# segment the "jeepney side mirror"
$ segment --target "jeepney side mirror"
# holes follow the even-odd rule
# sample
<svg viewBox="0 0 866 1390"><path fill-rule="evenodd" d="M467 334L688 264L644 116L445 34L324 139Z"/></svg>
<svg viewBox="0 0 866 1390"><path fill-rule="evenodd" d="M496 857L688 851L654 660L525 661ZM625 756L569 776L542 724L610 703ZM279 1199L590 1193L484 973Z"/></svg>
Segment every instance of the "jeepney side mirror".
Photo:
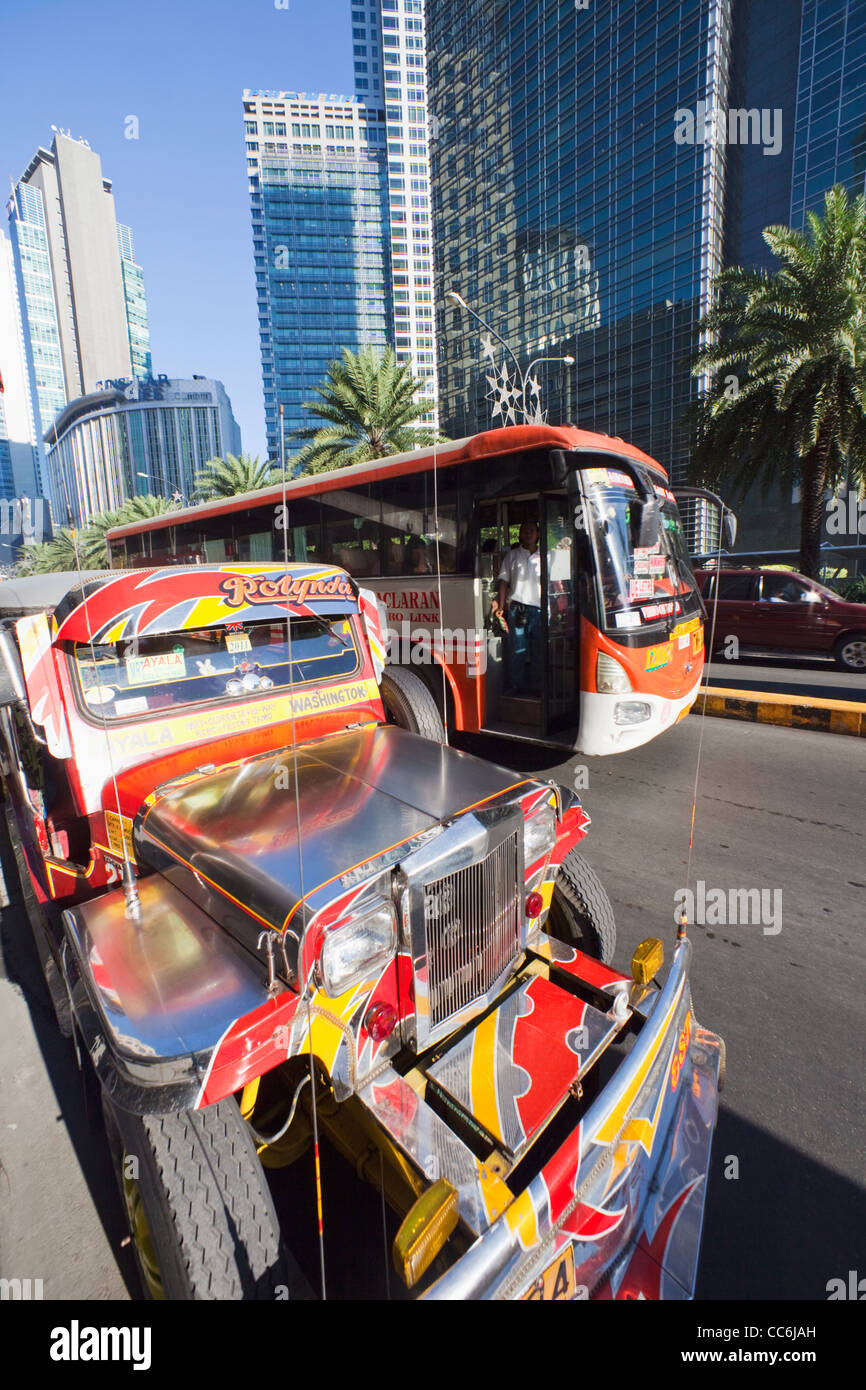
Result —
<svg viewBox="0 0 866 1390"><path fill-rule="evenodd" d="M735 514L726 508L723 514L722 523L725 545L728 550L732 549L735 543L737 534L737 518Z"/></svg>
<svg viewBox="0 0 866 1390"><path fill-rule="evenodd" d="M632 505L636 514L634 525L634 547L639 548L652 548L658 540L660 521L660 511L658 501L655 497L648 497L639 500Z"/></svg>

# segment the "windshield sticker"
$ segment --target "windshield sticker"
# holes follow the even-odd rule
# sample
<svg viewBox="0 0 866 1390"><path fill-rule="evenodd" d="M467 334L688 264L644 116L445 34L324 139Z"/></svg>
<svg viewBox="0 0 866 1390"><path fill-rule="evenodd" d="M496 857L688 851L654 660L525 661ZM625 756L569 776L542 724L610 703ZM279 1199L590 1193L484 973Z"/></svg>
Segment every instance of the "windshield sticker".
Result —
<svg viewBox="0 0 866 1390"><path fill-rule="evenodd" d="M646 605L641 608L644 619L648 621L660 617L666 617L672 615L675 611L679 611L680 607L678 602L670 601L650 605Z"/></svg>
<svg viewBox="0 0 866 1390"><path fill-rule="evenodd" d="M112 686L94 686L84 691L84 697L89 705L100 705L104 703L110 703L115 697L117 692Z"/></svg>
<svg viewBox="0 0 866 1390"><path fill-rule="evenodd" d="M658 541L653 546L647 547L635 547L633 552L635 559L639 559L644 560L659 553L660 545Z"/></svg>
<svg viewBox="0 0 866 1390"><path fill-rule="evenodd" d="M151 683L165 678L172 679L183 677L186 673L186 665L182 650L151 655L126 658L125 665L128 680L131 685Z"/></svg>
<svg viewBox="0 0 866 1390"><path fill-rule="evenodd" d="M658 646L650 647L647 653L646 660L646 671L651 671L660 669L671 663L672 659L672 643L668 642Z"/></svg>
<svg viewBox="0 0 866 1390"><path fill-rule="evenodd" d="M638 600L653 597L655 585L653 579L634 578L630 578L629 583L629 601Z"/></svg>
<svg viewBox="0 0 866 1390"><path fill-rule="evenodd" d="M620 628L631 628L639 626L641 620L639 611L633 610L631 611L617 612L615 615L616 626Z"/></svg>
<svg viewBox="0 0 866 1390"><path fill-rule="evenodd" d="M655 555L648 558L649 573L656 576L663 575L666 567L666 557L663 555Z"/></svg>
<svg viewBox="0 0 866 1390"><path fill-rule="evenodd" d="M239 632L228 632L226 635L226 649L230 654L251 651L252 647L250 636L248 633L241 631Z"/></svg>
<svg viewBox="0 0 866 1390"><path fill-rule="evenodd" d="M119 716L125 716L142 713L146 713L148 709L148 701L146 696L139 696L135 697L130 697L117 700L115 706L115 714Z"/></svg>

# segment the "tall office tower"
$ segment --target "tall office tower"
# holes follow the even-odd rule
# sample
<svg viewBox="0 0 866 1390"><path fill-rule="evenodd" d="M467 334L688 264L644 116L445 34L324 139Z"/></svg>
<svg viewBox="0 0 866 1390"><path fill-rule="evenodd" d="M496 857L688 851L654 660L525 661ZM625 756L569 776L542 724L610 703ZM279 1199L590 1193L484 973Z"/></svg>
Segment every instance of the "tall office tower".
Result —
<svg viewBox="0 0 866 1390"><path fill-rule="evenodd" d="M69 401L94 390L97 380L131 378L138 368L146 369L149 349L145 300L140 268L132 260L131 235L117 224L111 181L103 177L99 156L83 141L57 131L50 150L39 147L16 186L8 207L30 371L42 435L49 429L56 414Z"/></svg>
<svg viewBox="0 0 866 1390"><path fill-rule="evenodd" d="M130 227L117 223L117 230L120 255L132 371L132 377L139 379L151 378L152 373L152 363L146 298L142 268L135 261L133 235Z"/></svg>
<svg viewBox="0 0 866 1390"><path fill-rule="evenodd" d="M432 423L437 419L436 353L430 235L429 133L426 94L426 50L424 0L351 0L352 32L356 90L360 99L384 122L388 167L388 194L395 343L398 358L412 361L416 375L425 378L424 396L431 407L424 419Z"/></svg>
<svg viewBox="0 0 866 1390"><path fill-rule="evenodd" d="M678 473L686 462L686 442L676 425L694 389L686 366L701 313L707 308L711 278L722 266L725 150L715 143L676 143L675 114L679 107L726 104L729 74L731 0L662 0L651 5L595 0L586 7L479 0L427 0L430 107L438 138L432 146L434 238L439 289L440 411L445 431L456 438L497 423L478 328L462 310L441 307L441 294L453 288L511 344L524 370L532 364L542 387L541 403L552 423L571 419L590 429L624 435ZM576 367L554 360L569 356L576 358ZM494 365L506 360L497 346Z"/></svg>
<svg viewBox="0 0 866 1390"><path fill-rule="evenodd" d="M0 228L0 383L0 498L7 499L21 495L38 496L42 493L42 452L36 427L11 242Z"/></svg>
<svg viewBox="0 0 866 1390"><path fill-rule="evenodd" d="M866 4L861 0L658 0L641 6L625 0L553 5L511 0L426 0L431 122L438 135L431 147L438 308L440 413L445 431L456 438L495 423L479 331L461 310L441 307L441 294L452 287L513 346L525 368L534 358L574 356L576 367L541 363L542 401L552 422L566 420L631 439L681 479L689 454L681 416L698 387L689 373L713 279L724 264L775 265L760 231L772 222L802 226L807 210L822 208L824 192L837 181L863 192L866 167ZM792 544L781 515L766 513L765 535ZM794 524L789 498L782 509Z"/></svg>
<svg viewBox="0 0 866 1390"><path fill-rule="evenodd" d="M283 404L287 456L298 446L288 434L309 424L310 417L302 408L344 347L356 351L367 345L381 349L394 340L388 264L387 181L382 122L355 98L276 91L247 91L243 99L269 457L280 458L280 408Z"/></svg>

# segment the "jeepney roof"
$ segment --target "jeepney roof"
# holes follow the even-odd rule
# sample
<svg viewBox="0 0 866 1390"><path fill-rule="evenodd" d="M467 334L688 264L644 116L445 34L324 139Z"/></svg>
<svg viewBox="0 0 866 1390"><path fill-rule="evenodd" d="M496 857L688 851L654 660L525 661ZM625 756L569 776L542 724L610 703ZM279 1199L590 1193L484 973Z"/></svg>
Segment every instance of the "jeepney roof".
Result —
<svg viewBox="0 0 866 1390"><path fill-rule="evenodd" d="M0 582L0 616L16 617L43 612L54 615L58 630L54 637L66 640L118 640L122 637L175 631L230 622L285 618L286 610L301 617L312 612L325 616L357 611L357 587L344 571L329 565L225 562L221 564L78 572L66 571L15 578ZM279 592L268 591L276 581Z"/></svg>
<svg viewBox="0 0 866 1390"><path fill-rule="evenodd" d="M218 564L107 571L83 576L55 602L53 640L110 643L126 639L248 621L284 621L287 613L300 617L328 617L358 612L358 588L344 571L334 566L305 563L225 562Z"/></svg>

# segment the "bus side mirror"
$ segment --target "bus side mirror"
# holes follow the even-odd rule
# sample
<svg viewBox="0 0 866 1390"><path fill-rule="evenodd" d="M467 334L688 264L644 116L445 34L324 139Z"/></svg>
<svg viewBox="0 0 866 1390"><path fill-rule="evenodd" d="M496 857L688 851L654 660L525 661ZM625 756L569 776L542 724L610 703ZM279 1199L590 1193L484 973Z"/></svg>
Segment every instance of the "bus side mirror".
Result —
<svg viewBox="0 0 866 1390"><path fill-rule="evenodd" d="M639 499L632 504L635 512L634 533L634 547L646 549L654 547L659 538L660 514L659 504L655 497L650 497L643 499Z"/></svg>
<svg viewBox="0 0 866 1390"><path fill-rule="evenodd" d="M723 514L723 519L722 524L725 543L726 548L730 550L735 544L737 533L737 518L735 514L726 509Z"/></svg>

